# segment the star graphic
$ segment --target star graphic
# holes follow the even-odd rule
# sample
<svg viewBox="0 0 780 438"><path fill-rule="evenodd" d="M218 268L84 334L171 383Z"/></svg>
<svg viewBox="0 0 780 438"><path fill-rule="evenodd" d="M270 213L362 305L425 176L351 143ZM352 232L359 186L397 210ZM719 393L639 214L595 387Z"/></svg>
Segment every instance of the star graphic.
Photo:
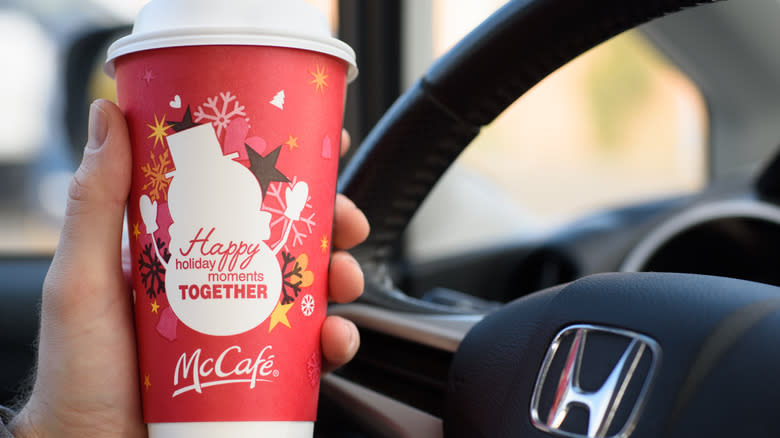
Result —
<svg viewBox="0 0 780 438"><path fill-rule="evenodd" d="M318 65L316 67L316 71L310 71L310 74L313 76L313 80L308 83L315 85L315 91L319 91L320 93L324 94L324 88L328 87L326 80L328 76L325 72L325 67Z"/></svg>
<svg viewBox="0 0 780 438"><path fill-rule="evenodd" d="M145 374L144 378L144 382L143 384L146 390L148 391L152 385L150 380L150 376L149 374Z"/></svg>
<svg viewBox="0 0 780 438"><path fill-rule="evenodd" d="M166 116L163 114L162 120L158 120L156 113L155 116L155 125L147 124L148 127L152 130L152 134L151 134L146 138L154 138L155 142L154 143L153 149L157 146L158 142L163 143L163 140L168 134L167 130L170 129L170 125L166 124L165 120Z"/></svg>
<svg viewBox="0 0 780 438"><path fill-rule="evenodd" d="M323 253L327 252L329 245L329 241L327 235L323 235L323 236L320 242L320 247Z"/></svg>
<svg viewBox="0 0 780 438"><path fill-rule="evenodd" d="M155 299L151 304L152 309L151 311L156 314L158 314L158 311L160 307Z"/></svg>
<svg viewBox="0 0 780 438"><path fill-rule="evenodd" d="M179 132L200 125L193 122L191 112L190 106L188 104L183 118L181 122L170 121L169 124L173 129L174 131Z"/></svg>
<svg viewBox="0 0 780 438"><path fill-rule="evenodd" d="M280 323L291 329L291 325L286 315L287 313L294 304L292 303L284 305L279 302L270 317L269 333Z"/></svg>
<svg viewBox="0 0 780 438"><path fill-rule="evenodd" d="M133 224L133 229L132 233L136 239L136 241L141 233L140 231L138 222L137 222Z"/></svg>
<svg viewBox="0 0 780 438"><path fill-rule="evenodd" d="M156 77L150 69L147 69L144 74L145 75L141 78L146 82L147 87L150 86L152 80L156 79Z"/></svg>
<svg viewBox="0 0 780 438"><path fill-rule="evenodd" d="M300 146L297 141L298 141L298 137L293 137L292 135L288 135L288 140L283 144L289 146L291 152L294 148L299 148Z"/></svg>
<svg viewBox="0 0 780 438"><path fill-rule="evenodd" d="M263 198L265 198L268 189L271 182L281 182L288 183L291 181L275 167L282 147L281 145L264 157L259 154L255 151L249 145L245 145L250 164L249 168L255 176L262 190Z"/></svg>

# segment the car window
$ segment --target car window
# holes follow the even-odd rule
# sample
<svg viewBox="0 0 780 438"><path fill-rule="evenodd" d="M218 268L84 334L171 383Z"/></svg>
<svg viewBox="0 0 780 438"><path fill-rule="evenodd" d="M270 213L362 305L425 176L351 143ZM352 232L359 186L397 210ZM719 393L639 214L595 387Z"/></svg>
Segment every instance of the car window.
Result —
<svg viewBox="0 0 780 438"><path fill-rule="evenodd" d="M618 205L696 191L706 184L708 156L707 146L708 120L705 100L694 84L637 30L623 34L577 58L528 92L482 132L466 150L431 195L413 222L408 239L411 256L424 259L500 242L508 236L535 238L589 212ZM505 1L463 2L452 0L434 0L427 11L430 21L426 35L431 57L439 56Z"/></svg>
<svg viewBox="0 0 780 438"><path fill-rule="evenodd" d="M43 18L33 12L33 4L0 4L0 59L6 60L0 70L0 95L3 103L0 107L0 180L5 188L0 193L0 252L41 251L50 252L57 237L57 218L47 209L60 201L62 192L58 187L64 171L70 167L65 152L55 144L49 145L55 133L49 128L56 125L52 115L55 102L57 48L55 39L43 24Z"/></svg>

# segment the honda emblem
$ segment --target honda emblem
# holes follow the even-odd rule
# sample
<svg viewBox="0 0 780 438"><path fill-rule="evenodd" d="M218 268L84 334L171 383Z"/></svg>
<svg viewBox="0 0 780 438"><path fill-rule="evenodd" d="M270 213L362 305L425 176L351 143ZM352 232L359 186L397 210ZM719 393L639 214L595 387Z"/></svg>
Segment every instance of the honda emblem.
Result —
<svg viewBox="0 0 780 438"><path fill-rule="evenodd" d="M626 330L581 324L567 327L556 335L548 350L537 378L531 401L531 421L537 428L549 433L575 438L626 438L633 431L661 354L659 344L647 336Z"/></svg>

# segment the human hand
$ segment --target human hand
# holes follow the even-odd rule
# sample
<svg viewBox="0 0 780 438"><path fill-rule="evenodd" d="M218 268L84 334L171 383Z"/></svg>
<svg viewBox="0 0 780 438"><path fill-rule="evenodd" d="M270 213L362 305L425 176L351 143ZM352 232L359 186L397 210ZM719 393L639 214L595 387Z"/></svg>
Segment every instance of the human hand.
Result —
<svg viewBox="0 0 780 438"><path fill-rule="evenodd" d="M129 252L123 261L121 238L125 205L129 191L131 171L131 155L126 123L119 109L108 101L96 101L90 109L90 138L84 151L84 158L71 183L64 225L56 253L43 287L37 373L30 399L9 426L17 438L72 437L146 437L146 428L142 420L131 297L123 271L123 263L129 267ZM331 315L322 326L322 346L326 372L347 362L354 356L359 344L359 335L353 323ZM345 252L336 250L331 257L329 295L331 301L348 302L357 298L363 290L362 272L352 257ZM336 203L333 240L334 247L343 250L360 243L369 233L365 216L347 199L339 194ZM348 147L349 139L345 134L341 152Z"/></svg>

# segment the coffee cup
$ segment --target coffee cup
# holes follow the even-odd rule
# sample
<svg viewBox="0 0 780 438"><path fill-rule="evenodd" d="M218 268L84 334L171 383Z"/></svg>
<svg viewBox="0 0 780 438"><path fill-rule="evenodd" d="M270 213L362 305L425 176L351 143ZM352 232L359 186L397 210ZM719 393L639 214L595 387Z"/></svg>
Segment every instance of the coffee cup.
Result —
<svg viewBox="0 0 780 438"><path fill-rule="evenodd" d="M126 117L132 145L132 184L126 212L132 261L132 283L144 420L149 424L150 437L274 436L311 438L316 414L321 364L320 329L326 314L329 257L343 109L347 83L357 75L354 52L344 43L330 36L326 19L303 0L153 0L143 8L130 35L118 40L109 48L106 72L116 78L118 103Z"/></svg>

